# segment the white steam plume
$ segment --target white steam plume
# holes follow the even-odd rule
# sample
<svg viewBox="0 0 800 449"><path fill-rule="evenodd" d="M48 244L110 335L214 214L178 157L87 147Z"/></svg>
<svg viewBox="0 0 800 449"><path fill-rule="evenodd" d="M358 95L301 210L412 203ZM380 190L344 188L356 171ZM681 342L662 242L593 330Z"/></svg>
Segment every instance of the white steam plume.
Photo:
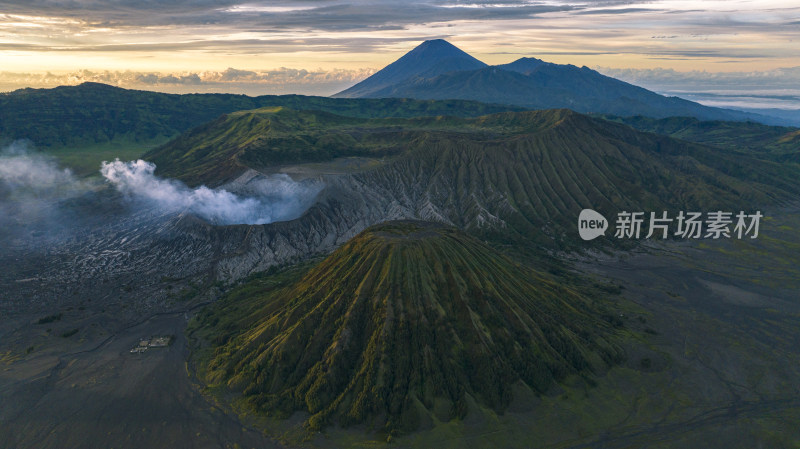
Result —
<svg viewBox="0 0 800 449"><path fill-rule="evenodd" d="M215 224L263 224L297 218L311 205L323 186L319 183L309 182L295 182L288 175L282 174L268 176L247 187L256 193L253 197L242 197L223 189L211 189L205 186L192 189L177 181L162 179L154 175L155 164L141 160L123 162L118 159L112 162L102 162L101 174L121 192L134 198L165 211L172 212L189 211Z"/></svg>
<svg viewBox="0 0 800 449"><path fill-rule="evenodd" d="M41 193L59 190L62 194L66 190L72 190L76 185L76 180L69 169L60 169L53 159L40 154L33 153L28 143L24 141L15 141L0 151L0 180L8 189L19 190L29 193Z"/></svg>
<svg viewBox="0 0 800 449"><path fill-rule="evenodd" d="M0 150L0 228L0 234L7 234L13 228L20 230L31 229L34 224L51 228L54 234L56 229L61 229L65 221L60 205L63 200L76 197L88 191L90 187L87 183L77 180L69 169L60 168L54 158L35 152L28 141L16 141Z"/></svg>

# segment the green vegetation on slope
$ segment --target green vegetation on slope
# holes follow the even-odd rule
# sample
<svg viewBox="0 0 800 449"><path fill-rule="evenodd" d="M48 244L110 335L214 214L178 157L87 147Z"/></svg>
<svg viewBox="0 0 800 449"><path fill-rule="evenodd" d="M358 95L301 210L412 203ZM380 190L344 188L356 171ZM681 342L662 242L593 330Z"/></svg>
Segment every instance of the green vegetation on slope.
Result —
<svg viewBox="0 0 800 449"><path fill-rule="evenodd" d="M703 121L688 117L673 117L662 119L656 119L640 116L623 118L610 116L604 116L608 120L623 123L639 130L664 135L683 140L715 146L749 155L756 154L761 157L780 162L800 163L800 130L790 127L770 126L752 122Z"/></svg>
<svg viewBox="0 0 800 449"><path fill-rule="evenodd" d="M400 152L402 148L373 130L361 131L362 123L372 124L374 120L355 119L319 111L294 111L279 107L272 107L228 114L208 124L198 127L163 146L147 153L144 157L155 162L161 175L179 178L191 184L205 183L215 184L239 174L247 167L262 167L284 163L328 161L340 156L382 156Z"/></svg>
<svg viewBox="0 0 800 449"><path fill-rule="evenodd" d="M190 184L221 184L249 168L262 169L288 163L318 162L344 156L385 157L385 163L355 175L362 184L387 197L392 195L410 203L410 207L433 207L460 228L475 231L496 242L515 244L526 241L563 243L575 238L575 219L583 208L592 208L611 218L619 211L664 211L691 210L737 210L788 200L799 192L800 167L760 158L757 152L748 154L672 139L566 110L507 112L474 118L436 117L404 119L361 119L344 117L322 112L274 108L233 113L197 129L145 155L157 164L160 175L178 178Z"/></svg>
<svg viewBox="0 0 800 449"><path fill-rule="evenodd" d="M452 220L461 228L478 230L494 241L517 244L547 237L556 241L559 248L568 248L577 215L583 208L592 208L612 218L620 211L670 211L673 217L676 210L737 210L787 199L798 192L798 168L663 137L642 133L566 110L498 114L464 121L492 129L504 126L506 131L490 139L474 138L465 133L428 133L416 146L394 162L394 167L378 170L406 173L424 173L420 182L434 198L458 211L460 220ZM507 226L492 226L493 217L500 217Z"/></svg>
<svg viewBox="0 0 800 449"><path fill-rule="evenodd" d="M152 141L144 141L134 142L124 139L94 144L72 146L49 149L46 153L56 159L60 165L68 168L77 176L97 175L102 161L112 161L117 158L121 160L134 160L139 158L148 151L167 142L168 138L159 138Z"/></svg>
<svg viewBox="0 0 800 449"><path fill-rule="evenodd" d="M461 100L423 101L400 99L378 99L374 100L338 99L293 95L248 97L244 95L222 94L195 94L177 95L124 89L97 83L85 83L78 86L63 86L51 89L23 89L0 95L0 142L26 138L42 149L76 148L107 143L148 143L169 138L225 114L240 110L277 106L328 111L347 116L362 117L404 117L434 115L474 116L508 110L521 110L517 107L493 105Z"/></svg>
<svg viewBox="0 0 800 449"><path fill-rule="evenodd" d="M322 111L299 111L281 107L270 107L232 113L194 129L166 144L147 153L145 157L158 165L160 174L181 179L190 184L217 184L239 174L247 168L262 168L288 163L303 163L329 161L339 157L354 156L382 157L396 155L417 147L432 135L453 135L470 142L485 141L508 134L517 134L539 131L558 123L562 114L571 114L566 111L515 116L498 115L486 116L473 120L444 116L435 117L366 119L341 116Z"/></svg>
<svg viewBox="0 0 800 449"><path fill-rule="evenodd" d="M299 280L282 287L266 287L259 293L249 286L246 294L237 291L200 314L195 326L216 348L201 362L201 378L211 386L221 386L241 394L255 410L284 419L296 411L308 413L306 424L312 431L333 423L344 426L364 423L376 430L405 431L466 416L471 401L500 413L513 401L515 392L542 393L571 373L590 377L593 370L622 361L623 352L615 343L613 319L601 301L554 282L546 275L524 268L458 230L437 224L417 222L390 222L367 229L317 265Z"/></svg>

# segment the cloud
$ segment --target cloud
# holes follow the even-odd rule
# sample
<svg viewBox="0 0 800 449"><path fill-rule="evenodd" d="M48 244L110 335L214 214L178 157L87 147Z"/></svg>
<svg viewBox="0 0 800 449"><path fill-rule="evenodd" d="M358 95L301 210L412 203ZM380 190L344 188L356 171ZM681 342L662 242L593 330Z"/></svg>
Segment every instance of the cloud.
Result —
<svg viewBox="0 0 800 449"><path fill-rule="evenodd" d="M736 72L678 71L666 68L646 69L624 69L596 67L600 73L667 95L677 96L711 106L738 108L765 108L800 109L800 67L793 67L759 71Z"/></svg>
<svg viewBox="0 0 800 449"><path fill-rule="evenodd" d="M6 71L23 72L129 68L141 72L140 85L180 93L192 91L217 92L228 86L238 93L267 93L255 87L270 88L269 93L329 94L348 85L342 80L326 80L289 73L288 88L251 74L236 74L236 81L222 78L212 81L203 75L204 70L223 72L225 67L256 70L266 67L302 67L311 72L313 67L380 68L426 38L447 38L480 59L495 56L498 47L525 56L554 55L555 62L588 65L653 67L661 59L676 68L715 67L739 69L755 63L768 67L800 64L800 57L795 48L800 36L797 25L800 6L777 0L734 2L664 2L612 0L585 1L557 0L411 0L402 4L385 0L223 0L219 1L157 0L7 0L0 15L0 46ZM325 82L332 84L315 89L309 86Z"/></svg>
<svg viewBox="0 0 800 449"><path fill-rule="evenodd" d="M100 170L103 177L121 192L139 203L169 213L191 212L215 224L225 225L236 224L264 224L297 218L311 206L322 188L322 183L313 181L295 182L288 175L278 174L264 177L248 185L248 190L254 196L245 197L239 196L224 189L210 189L204 186L192 189L177 181L158 178L154 174L155 164L141 160L129 162L122 162L118 159L112 162L103 162Z"/></svg>
<svg viewBox="0 0 800 449"><path fill-rule="evenodd" d="M467 4L449 1L433 0L404 2L402 9L395 2L379 1L265 1L242 2L229 0L216 2L206 1L83 1L78 4L74 1L42 0L11 0L4 3L5 13L31 17L59 17L80 22L81 26L88 28L138 26L161 26L184 25L207 26L231 26L242 29L310 29L331 31L380 29L441 21L464 20L484 20L522 17L556 11L567 11L575 8L568 2L497 1L489 2L472 1Z"/></svg>
<svg viewBox="0 0 800 449"><path fill-rule="evenodd" d="M735 87L741 89L753 87L775 89L798 88L800 84L800 67L777 68L772 70L732 72L709 72L704 70L678 71L668 68L643 69L596 67L599 72L634 84L678 88L707 88L716 89L726 87Z"/></svg>
<svg viewBox="0 0 800 449"><path fill-rule="evenodd" d="M141 88L149 90L160 90L172 92L227 92L260 95L272 93L280 94L301 92L322 95L327 95L341 90L373 74L375 69L353 69L308 70L281 67L276 69L255 71L230 68L222 71L183 72L170 73L125 71L102 71L82 70L64 73L38 73L0 72L0 89L14 89L20 86L35 87L53 87L63 85L75 85L87 82L97 82L125 88Z"/></svg>
<svg viewBox="0 0 800 449"><path fill-rule="evenodd" d="M670 19L704 27L713 26L762 26L767 23L776 25L773 15L785 15L782 25L791 26L797 19L797 7L781 7L776 3L745 2L729 7L717 2L711 4L704 10L670 2L628 1L620 0L575 2L567 0L536 1L526 0L472 0L464 1L442 0L411 0L398 7L397 2L360 0L258 1L221 0L217 1L164 1L142 0L127 1L71 0L9 0L4 2L5 22L28 24L31 31L37 24L52 27L69 27L73 30L118 29L129 27L200 27L208 29L219 27L240 31L317 30L330 32L405 29L413 26L440 22L514 20L559 13L576 16L609 15L622 15L626 18L666 14L687 16L682 19ZM638 23L630 23L632 27L642 26Z"/></svg>
<svg viewBox="0 0 800 449"><path fill-rule="evenodd" d="M621 14L626 14L646 12L659 12L655 9L645 8L617 8L613 9L609 8L603 8L601 9L587 9L575 12L575 14L580 15L598 15Z"/></svg>

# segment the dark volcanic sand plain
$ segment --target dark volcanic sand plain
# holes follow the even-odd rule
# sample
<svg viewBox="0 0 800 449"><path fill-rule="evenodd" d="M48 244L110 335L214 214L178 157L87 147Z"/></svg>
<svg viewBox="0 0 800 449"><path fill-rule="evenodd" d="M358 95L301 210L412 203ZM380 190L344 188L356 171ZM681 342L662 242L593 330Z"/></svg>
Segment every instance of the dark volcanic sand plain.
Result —
<svg viewBox="0 0 800 449"><path fill-rule="evenodd" d="M106 334L98 333L76 342L58 335L23 359L4 363L0 372L0 395L3 399L0 409L0 447L7 448L230 448L235 447L274 448L280 446L257 431L245 427L232 415L227 414L205 400L188 377L185 362L188 352L183 332L186 322L186 313L179 311L158 314ZM17 321L13 323L4 322L2 334L4 352L9 346L26 347L25 335L42 334L44 326ZM176 335L173 343L165 348L152 348L141 354L129 353L141 338L152 335ZM83 326L92 326L92 318L80 321Z"/></svg>

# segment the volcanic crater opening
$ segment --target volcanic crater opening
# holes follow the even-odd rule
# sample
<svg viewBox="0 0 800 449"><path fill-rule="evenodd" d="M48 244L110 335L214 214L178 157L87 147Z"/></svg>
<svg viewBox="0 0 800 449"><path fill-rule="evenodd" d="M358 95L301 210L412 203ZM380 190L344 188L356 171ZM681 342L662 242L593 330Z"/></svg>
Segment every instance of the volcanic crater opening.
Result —
<svg viewBox="0 0 800 449"><path fill-rule="evenodd" d="M204 185L192 188L177 180L161 178L155 174L156 164L142 160L124 162L117 159L111 162L103 162L100 171L104 178L119 191L142 207L156 208L165 212L190 212L215 225L232 225L239 224L258 225L297 219L313 204L324 187L324 183L318 179L309 178L298 181L283 173L253 176L246 183L233 186L226 185L212 189Z"/></svg>

